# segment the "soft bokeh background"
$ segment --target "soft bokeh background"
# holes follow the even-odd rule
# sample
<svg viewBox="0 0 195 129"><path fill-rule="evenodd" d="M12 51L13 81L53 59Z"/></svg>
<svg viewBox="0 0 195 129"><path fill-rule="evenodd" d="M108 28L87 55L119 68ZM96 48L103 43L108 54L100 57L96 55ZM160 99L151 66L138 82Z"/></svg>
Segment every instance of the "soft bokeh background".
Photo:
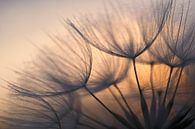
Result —
<svg viewBox="0 0 195 129"><path fill-rule="evenodd" d="M60 21L63 18L72 17L80 13L97 11L97 10L102 4L102 0L60 0L56 1L52 0L27 0L29 1L23 0L0 0L0 49L0 77L6 80L10 80L14 79L14 75L11 69L17 69L21 68L31 60L35 54L35 49L29 41L35 42L36 44L49 43L48 39L46 36L45 32L59 33L63 32L63 27ZM0 96L3 97L5 93L1 87L0 90ZM4 85L4 81L0 78L1 85Z"/></svg>
<svg viewBox="0 0 195 129"><path fill-rule="evenodd" d="M70 17L71 18L80 14L91 13L96 13L102 11L104 6L103 5L107 2L104 0L0 0L0 79L0 85L6 85L2 79L9 80L14 80L14 75L11 69L18 69L22 68L34 57L36 52L35 49L30 42L31 41L37 44L49 44L49 40L45 33L45 32L52 33L63 33L64 28L60 22L62 18L66 18ZM135 0L116 0L116 2L122 2L123 5L128 5L129 1L134 8L139 8L135 2L138 2ZM0 87L0 97L4 97L6 93L4 89ZM152 0L144 0L140 1L143 5L148 3ZM193 1L191 8L193 8L195 4ZM190 15L194 15L193 11ZM132 3L135 3L133 6Z"/></svg>
<svg viewBox="0 0 195 129"><path fill-rule="evenodd" d="M40 1L36 0L24 1L26 0L11 1L7 1L0 1L0 17L1 15L0 22L0 57L1 61L0 66L0 75L2 76L6 75L5 69L9 67L13 67L20 64L22 60L30 59L31 58L29 54L33 54L33 49L28 40L35 42L40 42L38 43L46 42L45 37L44 31L51 32L58 32L64 29L59 21L64 17L64 18L72 16L79 12L90 9L90 11L95 10L93 5L97 5L95 8L100 4L100 1L82 0L82 2L79 0L67 0L55 2L57 1L41 0Z"/></svg>
<svg viewBox="0 0 195 129"><path fill-rule="evenodd" d="M36 55L36 48L30 43L31 41L39 45L44 44L50 44L51 42L45 33L63 33L64 31L63 25L59 22L64 18L71 18L87 13L98 13L104 10L104 4L108 2L108 0L0 0L0 98L7 98L7 91L3 88L6 84L2 79L10 81L15 80L15 75L12 70L19 70L24 68ZM143 6L151 1L156 1L154 0L113 0L116 2L120 2L125 6L130 6L136 8L140 8L142 4ZM191 8L195 7L195 1L192 0ZM98 110L97 105L88 103L96 108L90 108ZM195 11L192 11L190 15L195 18ZM1 105L0 103L0 107L6 107L6 105ZM108 102L113 103L113 100ZM92 100L87 102L93 102ZM98 114L101 115L101 113Z"/></svg>
<svg viewBox="0 0 195 129"><path fill-rule="evenodd" d="M110 2L103 0L44 0L0 0L0 84L5 86L3 79L8 80L14 80L13 70L17 70L24 67L36 54L35 47L30 43L31 41L37 44L49 44L49 40L45 33L63 33L64 29L61 21L65 18L71 18L81 15L79 14L94 13L98 13L104 10L104 5ZM120 0L114 2L121 2L125 6L129 6L130 1ZM0 86L0 97L4 96L6 92Z"/></svg>

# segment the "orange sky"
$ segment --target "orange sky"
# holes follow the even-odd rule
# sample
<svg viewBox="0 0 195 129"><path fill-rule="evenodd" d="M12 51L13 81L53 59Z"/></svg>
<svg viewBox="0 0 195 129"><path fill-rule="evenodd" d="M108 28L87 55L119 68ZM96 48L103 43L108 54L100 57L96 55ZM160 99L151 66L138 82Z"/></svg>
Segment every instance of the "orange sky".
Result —
<svg viewBox="0 0 195 129"><path fill-rule="evenodd" d="M93 13L94 11L98 12L103 11L104 3L109 2L106 0L62 0L58 1L50 0L33 0L29 1L23 0L16 0L18 1L12 0L7 1L3 0L0 3L0 52L0 78L8 79L8 80L14 78L10 68L17 69L22 67L25 62L32 59L35 55L35 50L29 42L28 40L32 41L38 44L48 43L48 37L43 32L61 33L65 30L60 22L63 18L78 16L80 12L81 14L89 13ZM124 6L129 6L128 2L125 0L120 0ZM1 79L0 79L0 83L3 83Z"/></svg>
<svg viewBox="0 0 195 129"><path fill-rule="evenodd" d="M59 19L70 17L76 15L80 12L85 12L89 10L91 12L99 8L100 8L100 4L102 0L61 0L57 2L50 0L34 0L30 1L21 0L14 1L0 1L0 49L0 77L7 80L11 80L15 77L10 69L17 69L21 68L31 60L35 55L35 50L29 42L28 39L38 44L48 43L48 39L44 33L44 31L47 32L58 33L63 32L63 27L60 23ZM0 86L0 97L3 97L5 93L3 89ZM1 85L5 85L4 81L0 80Z"/></svg>
<svg viewBox="0 0 195 129"><path fill-rule="evenodd" d="M10 68L16 69L22 67L25 62L33 58L35 52L33 47L30 44L28 40L30 40L36 43L48 43L48 39L44 33L44 31L48 32L59 33L63 32L63 28L59 21L62 18L72 17L78 15L78 13L83 13L96 11L100 11L103 6L103 0L61 0L57 1L51 0L16 0L2 0L0 3L0 60L1 58L0 65L0 78L8 79L9 80L13 78L14 76L11 71ZM120 2L123 1L123 4L126 5L127 1L125 0L119 0ZM3 84L3 81L0 79L0 83ZM134 0L128 0L130 1L137 2Z"/></svg>

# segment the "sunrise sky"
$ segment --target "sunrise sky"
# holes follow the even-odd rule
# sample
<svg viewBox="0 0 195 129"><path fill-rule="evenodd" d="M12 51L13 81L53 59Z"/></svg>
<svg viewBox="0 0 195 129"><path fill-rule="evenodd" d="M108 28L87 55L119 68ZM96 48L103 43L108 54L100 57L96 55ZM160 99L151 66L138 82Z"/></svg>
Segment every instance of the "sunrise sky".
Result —
<svg viewBox="0 0 195 129"><path fill-rule="evenodd" d="M0 66L0 76L7 77L9 72L8 68L12 67L11 68L19 66L25 62L22 61L31 59L34 53L32 45L30 44L28 40L38 43L48 42L44 32L54 32L54 33L63 31L64 29L60 23L60 19L63 18L70 17L77 14L79 12L83 12L87 10L93 11L95 8L99 8L98 5L100 5L100 0L61 0L57 1L45 0L28 0L30 1L22 0L13 1L9 0L0 0L0 17L1 15L0 22L0 58L1 59Z"/></svg>
<svg viewBox="0 0 195 129"><path fill-rule="evenodd" d="M28 42L31 41L37 44L48 43L48 39L45 34L45 32L59 33L63 31L63 27L60 22L63 18L71 17L80 13L88 11L92 12L101 7L99 6L102 0L61 0L57 1L51 0L27 0L29 1L23 0L0 0L0 49L0 78L7 80L13 80L15 76L11 69L16 69L23 68L28 62L30 60L36 55L35 48ZM0 87L0 97L3 97L6 92ZM0 80L1 85L5 85L4 81Z"/></svg>
<svg viewBox="0 0 195 129"><path fill-rule="evenodd" d="M27 61L32 59L35 54L34 48L29 42L29 40L36 43L49 43L48 39L44 32L61 33L64 29L60 21L63 18L73 17L78 15L80 13L87 13L101 10L104 4L105 0L0 0L0 60L0 78L10 80L14 78L10 69L14 69L23 68L24 64L29 63ZM127 3L127 0L120 0L120 2L123 1L123 5ZM1 85L4 82L0 79ZM128 0L134 2L136 0ZM145 4L146 2L150 0L146 0Z"/></svg>
<svg viewBox="0 0 195 129"><path fill-rule="evenodd" d="M23 64L29 63L27 61L32 59L35 55L34 47L28 42L31 41L37 44L43 44L41 43L49 44L48 38L44 32L53 33L63 33L64 30L63 25L59 22L64 18L72 18L78 16L80 14L91 13L95 13L103 11L104 4L109 1L101 0L42 0L0 0L0 49L0 77L4 79L8 79L8 80L13 78L12 71L9 69L15 69L20 68L24 66ZM124 0L120 0L124 5L128 5L129 1ZM1 79L0 81L2 83L3 83Z"/></svg>

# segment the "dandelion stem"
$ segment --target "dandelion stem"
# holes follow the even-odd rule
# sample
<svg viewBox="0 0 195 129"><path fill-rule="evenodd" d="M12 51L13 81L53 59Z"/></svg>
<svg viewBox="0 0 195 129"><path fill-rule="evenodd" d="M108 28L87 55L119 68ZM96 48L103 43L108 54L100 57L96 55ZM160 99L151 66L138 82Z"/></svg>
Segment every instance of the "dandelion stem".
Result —
<svg viewBox="0 0 195 129"><path fill-rule="evenodd" d="M123 111L125 111L126 110L124 106L122 104L117 97L109 87L108 89L109 91L116 101Z"/></svg>
<svg viewBox="0 0 195 129"><path fill-rule="evenodd" d="M132 126L123 118L114 112L109 109L102 101L98 98L85 86L86 91L100 104L115 118L122 124L128 128Z"/></svg>
<svg viewBox="0 0 195 129"><path fill-rule="evenodd" d="M176 86L172 99L174 100L174 99L176 95L177 90L179 86L180 80L181 80L182 74L184 67L182 67L180 71L179 76L177 81Z"/></svg>
<svg viewBox="0 0 195 129"><path fill-rule="evenodd" d="M118 88L117 84L114 84L115 89L116 88L120 95L125 104L129 111L130 113L132 111L125 98L119 87Z"/></svg>
<svg viewBox="0 0 195 129"><path fill-rule="evenodd" d="M85 88L89 94L101 104L106 110L112 114L113 113L102 101L98 98L86 87Z"/></svg>
<svg viewBox="0 0 195 129"><path fill-rule="evenodd" d="M93 118L82 112L81 111L81 115L82 115L88 119L106 128L109 129L109 126Z"/></svg>
<svg viewBox="0 0 195 129"><path fill-rule="evenodd" d="M49 103L44 99L40 97L37 99L39 99L47 105L54 114L57 120L57 122L56 122L59 128L60 129L62 129L61 122L61 121L56 111L50 103Z"/></svg>
<svg viewBox="0 0 195 129"><path fill-rule="evenodd" d="M123 110L126 115L127 115L130 114L128 112L118 99L111 89L109 87L109 90L112 95L117 102L120 106L122 110ZM133 117L134 122L139 124L136 124L136 127L140 128L138 129L143 129L143 128L140 123L137 117L134 113L132 109L130 107L130 113ZM127 118L128 120L129 118L130 117L126 116Z"/></svg>
<svg viewBox="0 0 195 129"><path fill-rule="evenodd" d="M150 121L148 108L145 97L144 96L142 92L142 91L139 80L136 66L135 57L133 60L133 65L135 74L136 80L140 95L140 100L142 112L144 117L145 127L148 129L150 128Z"/></svg>
<svg viewBox="0 0 195 129"><path fill-rule="evenodd" d="M153 79L153 74L154 64L151 64L151 70L150 75L150 79L152 91L152 95L155 96L154 86Z"/></svg>
<svg viewBox="0 0 195 129"><path fill-rule="evenodd" d="M133 59L133 63L134 71L135 75L138 88L141 96L143 96L142 90L140 84L137 72L136 64L135 59Z"/></svg>
<svg viewBox="0 0 195 129"><path fill-rule="evenodd" d="M79 111L73 107L71 107L72 108L74 112L78 113L90 120L100 125L101 126L105 127L105 128L109 129L109 126L93 118L86 114L81 111ZM70 106L68 104L66 105L69 106L70 109Z"/></svg>
<svg viewBox="0 0 195 129"><path fill-rule="evenodd" d="M87 127L93 129L98 129L93 126L85 123L79 122L78 124L81 126Z"/></svg>
<svg viewBox="0 0 195 129"><path fill-rule="evenodd" d="M150 123L152 128L154 128L154 124L156 119L156 97L154 88L153 79L153 72L154 66L153 62L150 66L151 69L150 74L150 79L152 91L152 99L150 109L150 122L152 123Z"/></svg>
<svg viewBox="0 0 195 129"><path fill-rule="evenodd" d="M163 100L162 104L164 105L165 104L168 91L171 79L173 71L173 67L170 67L170 70L168 80L167 82L165 94Z"/></svg>

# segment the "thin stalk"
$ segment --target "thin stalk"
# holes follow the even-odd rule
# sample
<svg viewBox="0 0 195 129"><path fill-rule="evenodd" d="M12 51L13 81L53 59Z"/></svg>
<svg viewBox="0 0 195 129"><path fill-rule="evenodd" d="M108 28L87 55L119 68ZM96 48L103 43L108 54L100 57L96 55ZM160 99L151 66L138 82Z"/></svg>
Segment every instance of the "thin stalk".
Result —
<svg viewBox="0 0 195 129"><path fill-rule="evenodd" d="M135 114L134 114L133 110L129 107L129 113L126 109L121 103L116 96L112 91L112 90L109 89L109 90L113 96L120 106L125 114L126 114L127 119L130 121L134 121L136 127L140 129L144 129L143 128L140 122L139 121L139 120ZM119 92L121 92L121 96L123 96L125 101L126 101L126 100L121 91ZM132 118L131 119L129 118L131 115ZM118 89L120 90L119 87Z"/></svg>
<svg viewBox="0 0 195 129"><path fill-rule="evenodd" d="M85 123L80 122L78 123L81 127L82 126L93 129L98 129L93 126Z"/></svg>
<svg viewBox="0 0 195 129"><path fill-rule="evenodd" d="M150 79L152 91L152 99L150 109L150 120L151 128L153 129L154 128L154 124L156 119L156 97L154 88L153 77L153 72L154 64L151 64L151 68L150 66L151 70L150 75Z"/></svg>
<svg viewBox="0 0 195 129"><path fill-rule="evenodd" d="M109 87L108 89L109 91L118 104L123 111L126 111L125 107L124 107L117 97Z"/></svg>
<svg viewBox="0 0 195 129"><path fill-rule="evenodd" d="M162 97L162 91L159 91L157 92L158 96L158 111L161 107Z"/></svg>
<svg viewBox="0 0 195 129"><path fill-rule="evenodd" d="M102 101L98 98L86 87L85 88L90 95L99 103L110 113L113 114L113 113Z"/></svg>
<svg viewBox="0 0 195 129"><path fill-rule="evenodd" d="M130 113L132 111L130 107L127 102L127 101L124 96L122 92L116 83L115 85L114 83L114 86L119 93L122 99L129 111Z"/></svg>
<svg viewBox="0 0 195 129"><path fill-rule="evenodd" d="M121 103L116 96L112 91L113 90L109 89L110 92L114 98L120 106L121 108L124 112L125 113L128 120L133 122L134 122L135 126L140 129L143 129L143 127L142 127L140 122L139 121L139 120L130 107L130 114L128 112L126 109ZM130 120L129 116L126 115L132 115L131 116L133 117L132 120Z"/></svg>
<svg viewBox="0 0 195 129"><path fill-rule="evenodd" d="M56 111L50 103L49 103L44 99L40 97L37 99L39 99L45 103L50 109L54 114L57 120L57 122L59 129L62 129L61 121Z"/></svg>
<svg viewBox="0 0 195 129"><path fill-rule="evenodd" d="M88 119L100 125L101 126L105 127L105 128L109 129L109 126L93 118L82 112L81 115L82 115Z"/></svg>
<svg viewBox="0 0 195 129"><path fill-rule="evenodd" d="M165 104L168 91L171 79L173 71L173 67L170 67L170 70L168 80L167 82L165 94L163 100L162 104L164 105Z"/></svg>
<svg viewBox="0 0 195 129"><path fill-rule="evenodd" d="M102 108L103 106L105 110L106 110L116 119L122 124L128 128L132 126L124 119L124 118L112 111L98 98L85 86L86 91L101 105L102 105Z"/></svg>
<svg viewBox="0 0 195 129"><path fill-rule="evenodd" d="M153 74L154 64L151 64L151 70L150 75L150 79L152 91L152 95L155 96L154 86L153 79Z"/></svg>
<svg viewBox="0 0 195 129"><path fill-rule="evenodd" d="M172 99L174 100L174 99L176 95L177 90L179 86L179 85L182 75L184 67L182 67L180 71L179 76L177 81L176 86Z"/></svg>
<svg viewBox="0 0 195 129"><path fill-rule="evenodd" d="M172 97L168 102L167 106L166 107L166 112L163 118L161 115L159 118L161 122L162 123L166 122L166 121L169 116L173 106L175 97L177 91L178 85L179 87L179 82L180 82L183 69L184 68L181 68L178 79L177 80L176 87L174 93Z"/></svg>
<svg viewBox="0 0 195 129"><path fill-rule="evenodd" d="M136 79L137 84L139 91L140 95L143 96L142 90L140 84L137 72L136 63L134 58L133 60L133 66Z"/></svg>
<svg viewBox="0 0 195 129"><path fill-rule="evenodd" d="M109 126L93 118L86 114L81 111L79 111L76 109L72 107L71 108L72 108L74 112L78 113L90 120L100 125L101 126L105 127L105 128L109 129ZM67 106L69 106L69 109L70 107L67 103Z"/></svg>
<svg viewBox="0 0 195 129"><path fill-rule="evenodd" d="M150 126L150 120L148 108L145 97L144 97L141 87L138 76L136 65L135 58L133 60L134 73L135 73L136 80L140 95L140 102L142 111L144 118L145 125L146 129L150 129L151 124Z"/></svg>

